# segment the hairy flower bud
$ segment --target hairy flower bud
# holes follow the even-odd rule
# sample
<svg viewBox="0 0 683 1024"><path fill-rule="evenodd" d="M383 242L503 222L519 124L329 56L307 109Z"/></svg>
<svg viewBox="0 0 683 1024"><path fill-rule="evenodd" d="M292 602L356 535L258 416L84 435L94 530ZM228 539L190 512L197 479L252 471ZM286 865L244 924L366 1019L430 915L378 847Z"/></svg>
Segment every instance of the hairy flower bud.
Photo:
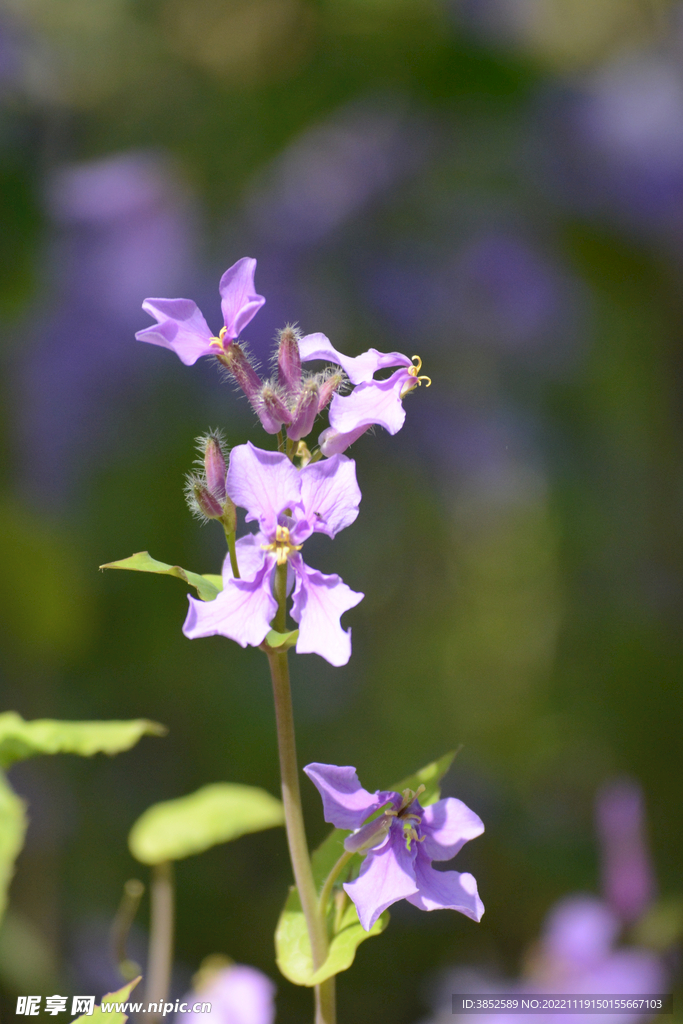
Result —
<svg viewBox="0 0 683 1024"><path fill-rule="evenodd" d="M329 403L334 393L336 393L344 381L344 376L339 370L327 376L320 384L318 411L322 411Z"/></svg>
<svg viewBox="0 0 683 1024"><path fill-rule="evenodd" d="M279 432L283 424L289 424L291 420L291 414L275 386L266 381L262 386L253 403L254 407L265 430L272 435Z"/></svg>
<svg viewBox="0 0 683 1024"><path fill-rule="evenodd" d="M218 359L228 370L252 404L263 384L244 351L238 343L234 341L216 353Z"/></svg>
<svg viewBox="0 0 683 1024"><path fill-rule="evenodd" d="M363 825L359 829L344 840L344 847L347 852L364 854L384 841L390 829L393 817L384 813L376 819Z"/></svg>
<svg viewBox="0 0 683 1024"><path fill-rule="evenodd" d="M300 394L293 413L292 422L288 427L287 434L293 440L299 440L309 434L313 427L314 422L318 412L319 400L319 386L316 380L312 379L306 381Z"/></svg>
<svg viewBox="0 0 683 1024"><path fill-rule="evenodd" d="M223 515L223 504L212 494L203 478L195 474L189 474L186 480L186 499L191 510L194 514L205 520L214 519L220 519Z"/></svg>
<svg viewBox="0 0 683 1024"><path fill-rule="evenodd" d="M278 370L278 381L286 393L291 396L296 395L300 390L302 378L301 360L299 348L299 333L292 325L287 325L279 334L279 342L277 358Z"/></svg>
<svg viewBox="0 0 683 1024"><path fill-rule="evenodd" d="M226 463L220 436L215 433L211 433L204 439L204 464L207 486L212 495L220 502L224 502L226 497L225 483L227 470Z"/></svg>

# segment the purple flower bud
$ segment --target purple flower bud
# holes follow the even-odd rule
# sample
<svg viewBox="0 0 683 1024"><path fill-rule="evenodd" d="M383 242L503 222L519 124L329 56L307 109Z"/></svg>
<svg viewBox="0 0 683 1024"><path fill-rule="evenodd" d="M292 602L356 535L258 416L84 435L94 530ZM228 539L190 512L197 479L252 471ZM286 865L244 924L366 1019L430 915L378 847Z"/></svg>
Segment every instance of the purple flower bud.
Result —
<svg viewBox="0 0 683 1024"><path fill-rule="evenodd" d="M275 386L266 381L262 386L253 403L254 407L265 430L272 435L279 432L283 424L289 424L291 420L291 414Z"/></svg>
<svg viewBox="0 0 683 1024"><path fill-rule="evenodd" d="M645 911L654 898L656 887L646 832L644 800L642 790L636 782L628 779L620 779L606 785L598 792L596 803L596 821L601 843L603 886L605 895L612 909L627 923L634 921Z"/></svg>
<svg viewBox="0 0 683 1024"><path fill-rule="evenodd" d="M207 486L205 480L199 476L192 474L187 477L186 490L186 498L189 506L195 514L204 519L220 519L223 515L223 504L211 492Z"/></svg>
<svg viewBox="0 0 683 1024"><path fill-rule="evenodd" d="M299 440L309 434L312 429L319 407L319 386L316 380L312 379L305 382L296 404L293 415L292 421L287 431L288 437L294 440Z"/></svg>
<svg viewBox="0 0 683 1024"><path fill-rule="evenodd" d="M319 402L318 411L322 411L329 403L333 395L338 391L344 380L344 376L339 370L329 375L321 382L320 389Z"/></svg>
<svg viewBox="0 0 683 1024"><path fill-rule="evenodd" d="M220 436L212 432L204 440L204 463L207 486L213 497L220 502L224 502L226 497L225 484L227 469Z"/></svg>
<svg viewBox="0 0 683 1024"><path fill-rule="evenodd" d="M344 849L350 853L358 853L363 855L371 849L380 845L386 837L392 824L393 816L383 814L378 818L365 824L344 840Z"/></svg>
<svg viewBox="0 0 683 1024"><path fill-rule="evenodd" d="M244 351L238 343L234 341L216 353L219 360L228 370L253 405L258 392L263 384Z"/></svg>
<svg viewBox="0 0 683 1024"><path fill-rule="evenodd" d="M278 364L278 381L286 393L293 396L300 391L302 379L301 360L298 343L299 333L294 327L288 325L279 333L279 344L277 360Z"/></svg>

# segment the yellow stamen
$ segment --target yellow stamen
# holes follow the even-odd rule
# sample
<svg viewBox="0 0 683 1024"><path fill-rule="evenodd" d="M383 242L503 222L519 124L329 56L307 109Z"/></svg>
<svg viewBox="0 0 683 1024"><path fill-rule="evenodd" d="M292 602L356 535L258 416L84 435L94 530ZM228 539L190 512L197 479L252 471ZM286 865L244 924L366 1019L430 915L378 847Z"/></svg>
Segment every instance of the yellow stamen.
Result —
<svg viewBox="0 0 683 1024"><path fill-rule="evenodd" d="M275 553L277 564L282 565L286 564L290 555L294 551L300 551L303 545L296 545L291 542L289 528L278 525L276 528L276 537L274 541L267 545L261 545L262 550Z"/></svg>
<svg viewBox="0 0 683 1024"><path fill-rule="evenodd" d="M406 382L401 391L400 396L401 399L408 393L424 382L426 387L431 386L431 378L425 375L418 375L422 365L422 359L415 354L412 358L414 365L408 369L408 373L414 380L414 382Z"/></svg>
<svg viewBox="0 0 683 1024"><path fill-rule="evenodd" d="M212 337L210 340L210 346L214 346L224 351L224 339L227 332L227 328L228 327L224 326L219 333L219 337Z"/></svg>

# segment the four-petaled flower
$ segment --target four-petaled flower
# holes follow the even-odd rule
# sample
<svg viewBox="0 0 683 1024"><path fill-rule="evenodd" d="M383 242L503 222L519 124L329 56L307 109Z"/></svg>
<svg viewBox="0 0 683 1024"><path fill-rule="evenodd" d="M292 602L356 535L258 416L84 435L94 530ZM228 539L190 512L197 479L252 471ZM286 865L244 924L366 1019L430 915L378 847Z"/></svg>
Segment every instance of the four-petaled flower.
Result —
<svg viewBox="0 0 683 1024"><path fill-rule="evenodd" d="M329 415L330 427L323 431L319 439L321 450L326 457L342 452L373 425L382 426L392 435L398 432L404 424L405 416L402 400L406 394L426 380L426 387L432 383L428 377L418 374L422 364L418 356L411 358L398 352L382 353L373 348L356 357L348 357L337 351L323 333L315 333L300 338L299 345L302 361L329 360L341 366L354 386L352 393L344 396L335 393L332 399ZM387 379L375 380L374 375L378 370L399 367Z"/></svg>
<svg viewBox="0 0 683 1024"><path fill-rule="evenodd" d="M383 911L398 900L406 899L421 910L456 909L477 922L485 911L474 878L470 873L442 872L434 869L431 862L452 859L465 843L481 834L485 828L479 817L458 799L447 798L423 808L419 801L420 789L415 793L408 789L401 794L390 791L369 792L362 788L354 768L312 763L303 769L320 792L323 802L325 820L339 828L355 830L344 843L347 851L365 853L358 877L343 887L355 904L362 927L369 931ZM366 820L383 807L383 815L370 822Z"/></svg>
<svg viewBox="0 0 683 1024"><path fill-rule="evenodd" d="M351 590L337 575L325 575L307 566L299 553L302 543L316 531L332 537L356 520L361 494L356 481L354 462L342 455L307 465L299 471L283 453L263 451L248 443L232 450L226 484L227 493L236 505L247 510L247 521L259 521L260 532L242 537L235 544L240 578L235 580L227 557L223 569L224 588L212 602L206 602L190 597L190 608L182 631L190 638L221 634L245 646L257 646L265 639L278 608L273 592L273 579L277 566L287 564L289 586L295 581L291 614L300 627L296 648L298 653L317 653L335 666L346 664L351 654L350 630L341 629L340 614L358 604L364 595Z"/></svg>
<svg viewBox="0 0 683 1024"><path fill-rule="evenodd" d="M213 336L204 317L194 301L187 299L146 298L142 308L157 320L157 324L136 333L136 340L152 343L175 351L185 365L193 365L201 356L218 354L225 351L252 319L265 302L265 298L255 292L254 279L256 260L246 257L239 260L223 274L219 286L224 324L218 337Z"/></svg>

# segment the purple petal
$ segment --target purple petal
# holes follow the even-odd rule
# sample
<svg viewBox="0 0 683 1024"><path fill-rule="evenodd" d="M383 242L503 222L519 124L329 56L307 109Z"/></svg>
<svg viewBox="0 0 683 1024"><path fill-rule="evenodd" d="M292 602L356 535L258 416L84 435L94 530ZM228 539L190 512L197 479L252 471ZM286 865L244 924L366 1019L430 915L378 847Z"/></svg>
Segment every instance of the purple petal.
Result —
<svg viewBox="0 0 683 1024"><path fill-rule="evenodd" d="M272 981L253 967L236 964L220 971L203 987L188 994L184 1000L192 1008L196 1003L207 1002L211 1005L211 1012L202 1014L192 1012L178 1013L174 1019L189 1024L256 1024L274 1024L276 1011L274 1000L276 989Z"/></svg>
<svg viewBox="0 0 683 1024"><path fill-rule="evenodd" d="M376 791L373 795L361 787L355 768L348 766L338 766L319 763L311 763L303 769L305 773L317 788L322 798L325 821L343 829L358 829L366 818L382 805L384 795Z"/></svg>
<svg viewBox="0 0 683 1024"><path fill-rule="evenodd" d="M323 333L313 333L300 339L299 346L302 362L309 361L316 359L326 360L336 363L342 367L353 384L358 384L372 380L374 373L379 369L397 366L411 366L411 360L406 356L400 353L381 353L373 348L356 357L347 357L334 348L328 338Z"/></svg>
<svg viewBox="0 0 683 1024"><path fill-rule="evenodd" d="M351 654L351 630L342 630L340 616L346 611L356 606L363 598L364 594L352 591L337 575L326 575L309 568L298 556L289 560L297 575L297 582L293 597L292 618L299 623L299 636L296 646L297 653L317 653L334 666L347 664Z"/></svg>
<svg viewBox="0 0 683 1024"><path fill-rule="evenodd" d="M324 532L333 539L335 534L353 523L358 516L358 505L362 496L356 480L355 462L340 454L326 460L307 465L301 472L301 497L304 510L313 531Z"/></svg>
<svg viewBox="0 0 683 1024"><path fill-rule="evenodd" d="M201 356L214 354L210 343L212 338L211 332L200 310L192 300L182 299L147 298L142 305L142 309L158 320L158 325L149 327L136 333L136 339L165 347L174 351L185 365L193 365Z"/></svg>
<svg viewBox="0 0 683 1024"><path fill-rule="evenodd" d="M233 341L238 338L242 330L252 319L265 302L265 298L255 292L254 279L256 260L251 258L241 258L222 275L219 288L222 299L221 305L228 338Z"/></svg>
<svg viewBox="0 0 683 1024"><path fill-rule="evenodd" d="M394 827L384 845L369 852L365 859L358 878L342 886L354 903L362 926L366 931L370 930L382 912L398 900L412 897L417 891L415 867L413 862L415 857L415 846L409 851L403 838L402 829Z"/></svg>
<svg viewBox="0 0 683 1024"><path fill-rule="evenodd" d="M266 537L272 538L275 533L278 517L285 508L294 506L299 502L301 485L298 472L286 456L282 453L262 450L249 443L235 447L231 452L226 484L227 493L237 506L247 509L246 522L258 520Z"/></svg>
<svg viewBox="0 0 683 1024"><path fill-rule="evenodd" d="M223 635L237 642L243 647L260 645L270 629L270 623L278 608L271 590L271 580L275 559L263 553L264 562L252 580L225 579L224 588L212 602L206 602L189 597L190 607L182 632L190 639L215 635Z"/></svg>
<svg viewBox="0 0 683 1024"><path fill-rule="evenodd" d="M413 380L404 370L399 370L385 381L364 383L355 388L352 393L346 396L334 395L330 406L329 425L342 434L368 427L375 424L382 426L392 435L400 431L405 419L405 412L401 398L401 392L406 383Z"/></svg>
<svg viewBox="0 0 683 1024"><path fill-rule="evenodd" d="M438 909L450 909L459 911L475 921L479 921L484 913L484 906L478 895L476 882L472 874L453 871L441 872L433 868L425 851L419 849L415 865L415 871L419 892L408 897L408 901L421 910L430 911Z"/></svg>
<svg viewBox="0 0 683 1024"><path fill-rule="evenodd" d="M369 429L368 425L346 433L342 433L331 427L326 428L320 435L318 440L322 454L328 458L342 453L364 433Z"/></svg>
<svg viewBox="0 0 683 1024"><path fill-rule="evenodd" d="M484 826L480 818L461 801L454 798L446 798L424 809L422 823L422 832L424 836L423 850L430 860L448 860L455 856L466 842L484 833Z"/></svg>

